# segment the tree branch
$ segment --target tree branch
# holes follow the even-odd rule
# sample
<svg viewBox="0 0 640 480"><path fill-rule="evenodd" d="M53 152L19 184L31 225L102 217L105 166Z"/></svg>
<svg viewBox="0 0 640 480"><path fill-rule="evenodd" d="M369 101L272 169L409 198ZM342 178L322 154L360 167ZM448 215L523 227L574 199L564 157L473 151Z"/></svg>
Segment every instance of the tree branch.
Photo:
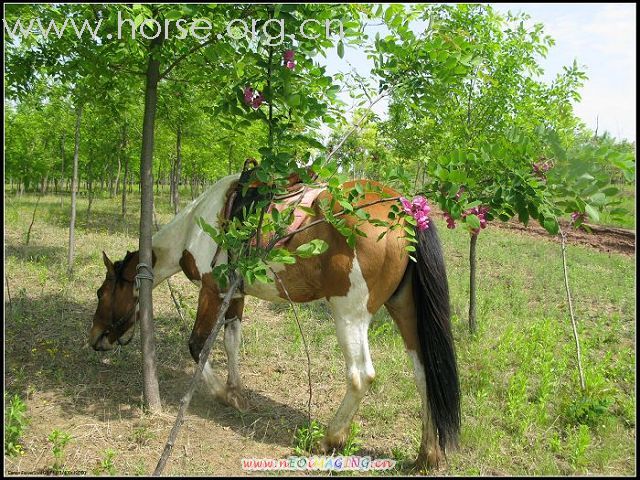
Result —
<svg viewBox="0 0 640 480"><path fill-rule="evenodd" d="M218 40L216 35L212 35L210 39L193 47L187 52L181 55L173 62L160 74L159 79L161 80L165 78L180 62L193 53L194 53L204 47L213 43Z"/></svg>

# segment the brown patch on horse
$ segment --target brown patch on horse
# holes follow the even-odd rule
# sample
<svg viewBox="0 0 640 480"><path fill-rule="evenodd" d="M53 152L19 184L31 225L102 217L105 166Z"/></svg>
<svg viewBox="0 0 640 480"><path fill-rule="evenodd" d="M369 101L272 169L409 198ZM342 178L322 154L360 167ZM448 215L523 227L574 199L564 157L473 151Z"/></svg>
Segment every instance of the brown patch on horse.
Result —
<svg viewBox="0 0 640 480"><path fill-rule="evenodd" d="M199 295L196 319L189 341L189 348L193 359L198 363L200 352L212 330L219 311L220 304L222 303L218 286L210 274L204 274L202 277L202 285ZM235 317L241 320L242 318L244 303L244 298L236 298L231 301L229 308L225 314L225 318L230 319Z"/></svg>
<svg viewBox="0 0 640 480"><path fill-rule="evenodd" d="M412 284L412 272L413 266L409 266L400 285L397 290L385 304L386 308L398 327L405 344L407 350L411 350L415 352L420 352L419 338L417 328L417 315Z"/></svg>
<svg viewBox="0 0 640 480"><path fill-rule="evenodd" d="M289 265L277 275L284 284L293 302L302 302L347 295L351 286L349 276L353 267L353 260L356 255L369 291L368 310L373 314L385 303L398 288L408 264L408 257L403 248L405 244L400 229L388 232L380 241L376 240L385 227L375 227L367 221L359 227L368 237L357 237L355 251L349 247L344 236L328 223L322 222L293 236L285 245L289 250L294 250L299 246L316 238L324 240L330 246L324 254L298 261L293 265ZM385 221L392 202L385 202L363 208L374 217ZM364 186L369 183L391 196L398 196L399 193L377 182L360 180L345 183L343 188L351 190L357 181ZM322 199L330 200L330 192L322 192L313 206L316 215L307 217L302 227L322 218L322 214L318 204ZM366 194L359 204L369 203L381 198L380 194L371 192ZM276 284L281 298L287 299L287 295L277 279ZM347 225L352 226L359 220L352 216L345 216ZM337 213L343 209L337 204L333 210ZM397 241L402 248L398 248Z"/></svg>
<svg viewBox="0 0 640 480"><path fill-rule="evenodd" d="M193 256L189 251L185 249L182 254L179 264L182 270L189 280L196 281L201 280L201 276L196 264L195 258Z"/></svg>

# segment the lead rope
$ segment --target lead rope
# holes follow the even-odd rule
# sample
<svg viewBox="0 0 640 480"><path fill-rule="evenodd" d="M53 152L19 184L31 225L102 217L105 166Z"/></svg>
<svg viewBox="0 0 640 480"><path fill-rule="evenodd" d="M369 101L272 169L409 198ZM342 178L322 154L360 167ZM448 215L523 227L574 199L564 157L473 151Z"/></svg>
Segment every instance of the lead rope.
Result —
<svg viewBox="0 0 640 480"><path fill-rule="evenodd" d="M148 264L144 263L139 263L136 267L137 273L135 277L135 287L139 292L140 284L140 280L143 279L150 280L153 282L154 277L152 268ZM146 271L141 272L140 269L146 269Z"/></svg>

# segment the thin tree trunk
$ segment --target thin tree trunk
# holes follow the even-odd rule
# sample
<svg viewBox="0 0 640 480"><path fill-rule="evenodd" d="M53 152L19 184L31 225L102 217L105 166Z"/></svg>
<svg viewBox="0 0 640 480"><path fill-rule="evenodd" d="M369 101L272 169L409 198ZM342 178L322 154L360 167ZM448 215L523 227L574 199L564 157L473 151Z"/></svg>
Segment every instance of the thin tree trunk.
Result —
<svg viewBox="0 0 640 480"><path fill-rule="evenodd" d="M88 205L87 212L86 223L87 227L89 225L91 209L94 196L93 181L89 181L88 184Z"/></svg>
<svg viewBox="0 0 640 480"><path fill-rule="evenodd" d="M152 270L152 237L153 215L153 171L154 127L157 102L157 89L160 71L160 63L158 54L163 41L163 35L158 35L150 44L148 67L146 75L146 85L141 160L141 213L140 218L139 267L146 266L138 273L147 273ZM138 277L140 282L139 294L140 318L143 358L144 397L150 411L160 411L161 405L156 367L156 362L153 317L152 290L153 283L152 276L146 276Z"/></svg>
<svg viewBox="0 0 640 480"><path fill-rule="evenodd" d="M118 162L118 166L117 171L115 182L115 195L119 195L119 184L122 165L121 159L122 155L122 150L120 150L117 158Z"/></svg>
<svg viewBox="0 0 640 480"><path fill-rule="evenodd" d="M176 161L170 157L170 170L169 174L170 186L170 193L169 197L170 205L173 209L174 192L175 182L175 167Z"/></svg>
<svg viewBox="0 0 640 480"><path fill-rule="evenodd" d="M122 150L124 153L125 160L122 190L121 212L123 219L126 214L126 206L127 184L128 176L129 160L129 156L127 153L127 123L125 122L122 128Z"/></svg>
<svg viewBox="0 0 640 480"><path fill-rule="evenodd" d="M34 209L31 222L26 235L26 241L25 243L28 247L29 244L32 227L35 221L36 212L41 198L41 196L38 196L36 204L34 208Z"/></svg>
<svg viewBox="0 0 640 480"><path fill-rule="evenodd" d="M156 189L155 191L156 195L159 194L159 184L161 172L161 164L159 161L158 167L157 174L155 178L155 185Z"/></svg>
<svg viewBox="0 0 640 480"><path fill-rule="evenodd" d="M470 287L469 320L470 333L475 333L477 328L476 321L476 247L478 234L471 234L470 243Z"/></svg>
<svg viewBox="0 0 640 480"><path fill-rule="evenodd" d="M176 143L176 157L175 168L174 181L173 198L174 214L177 214L179 207L179 194L181 163L181 143L182 133L181 126L179 123L177 128Z"/></svg>
<svg viewBox="0 0 640 480"><path fill-rule="evenodd" d="M577 361L581 388L584 393L586 390L586 382L582 367L581 356L581 352L576 322L574 314L568 279L568 272L566 258L566 236L564 231L560 230L561 240L561 245L563 268L565 288L568 302L570 316L576 348Z"/></svg>
<svg viewBox="0 0 640 480"><path fill-rule="evenodd" d="M73 266L75 251L75 231L76 209L76 198L78 186L78 162L79 152L80 130L82 111L82 105L78 105L76 112L76 117L74 141L73 174L71 192L71 214L69 232L69 239L68 260L67 271L70 275L73 271Z"/></svg>
<svg viewBox="0 0 640 480"><path fill-rule="evenodd" d="M162 454L153 473L153 476L160 476L163 471L171 453L181 427L183 423L183 419L191 401L194 392L210 353L214 342L221 328L225 323L225 315L228 310L232 298L239 285L241 277L238 274L235 279L231 284L219 308L212 330L204 344L200 354L196 370L190 382L187 390L180 402L180 406L175 421L163 450Z"/></svg>

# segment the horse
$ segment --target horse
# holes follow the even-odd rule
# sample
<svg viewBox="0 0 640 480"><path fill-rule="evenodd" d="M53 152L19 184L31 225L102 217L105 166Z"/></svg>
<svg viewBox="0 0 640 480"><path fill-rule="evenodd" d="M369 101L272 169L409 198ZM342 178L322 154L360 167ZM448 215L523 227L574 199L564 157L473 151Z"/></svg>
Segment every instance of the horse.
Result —
<svg viewBox="0 0 640 480"><path fill-rule="evenodd" d="M416 385L421 399L422 436L416 466L429 468L441 466L446 459L446 452L457 445L460 426L460 389L450 319L449 293L443 253L434 222L425 230L416 229L415 262L409 258L402 229L387 229L387 234L378 239L384 228L367 222L359 227L367 236L357 236L355 248L349 247L343 235L327 222L317 222L323 215L317 204L324 198L331 199L326 189L316 199L302 226L317 223L294 234L284 245L291 251L315 238L324 240L329 247L324 253L286 265L271 264L273 283L254 282L234 297L226 314L224 345L228 359L226 383L217 376L207 361L203 371L203 378L214 397L241 411L249 408L243 390L239 366L239 352L244 295L251 295L268 301L301 303L325 299L332 310L337 336L346 364L346 393L319 444L320 452L328 453L340 448L347 439L351 423L375 376L368 343L368 328L373 315L384 305L397 326L413 364ZM237 185L239 174L225 176L206 190L152 237L153 288L179 271L200 288L196 318L189 341L189 350L196 364L206 339L211 331L224 295L212 275L212 262L215 254L217 264L228 261L227 252L216 253L217 245L196 223L199 217L218 227L228 193ZM89 334L89 343L95 350L102 351L130 343L138 316L137 291L135 281L138 252L128 252L123 259L113 263L103 251L106 277L97 292L98 303ZM368 192L359 202L374 219L387 220L391 202L372 203L383 196L379 193ZM374 185L387 195L397 197L398 193L380 183L368 180L356 180L344 184L341 188L352 189L357 182ZM356 221L354 217L345 217L350 226Z"/></svg>

